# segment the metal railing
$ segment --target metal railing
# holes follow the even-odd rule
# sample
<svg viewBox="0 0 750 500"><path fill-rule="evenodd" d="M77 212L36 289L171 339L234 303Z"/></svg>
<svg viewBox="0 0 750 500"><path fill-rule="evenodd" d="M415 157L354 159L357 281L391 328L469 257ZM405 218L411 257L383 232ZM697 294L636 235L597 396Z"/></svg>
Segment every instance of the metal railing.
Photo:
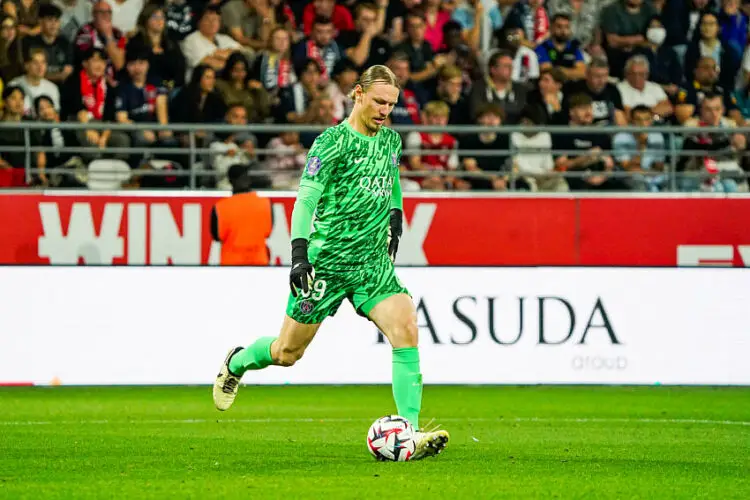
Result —
<svg viewBox="0 0 750 500"><path fill-rule="evenodd" d="M216 179L218 173L204 166L197 168L213 155L221 154L209 148L198 146L197 134L201 132L271 134L290 131L318 133L325 130L325 126L310 125L252 124L237 126L222 124L174 124L164 125L145 123L124 124L63 122L59 123L24 121L20 122L0 122L0 135L6 130L24 129L24 146L0 146L0 153L23 153L26 181L43 172L48 175L69 174L70 170L63 167L39 169L35 164L34 153L43 152L68 153L91 158L101 155L127 155L157 158L161 155L187 160L179 163L185 170L133 170L134 175L145 177L155 176L188 177L187 186L192 189L203 187L202 178ZM665 136L666 149L648 151L662 156L667 160L663 171L634 172L617 169L605 173L580 171L554 172L566 180L604 174L608 177L618 179L665 177L664 190L678 191L678 180L682 178L705 178L706 174L700 171L682 172L677 168L681 158L707 156L709 152L698 150L682 151L680 141L689 135L739 133L750 136L750 127L729 129L720 127L679 127L662 125L649 127L596 127L549 126L539 127L512 126L488 127L476 125L440 127L412 125L392 127L404 135L410 132L449 133L457 137L460 146L455 152L460 158L495 156L507 158L518 152L511 150L476 150L460 148L461 137L470 134L497 132L502 134L547 132L553 135L602 134L613 137L618 133L659 133ZM64 131L108 130L128 133L147 130L156 132L169 131L181 136L187 144L176 147L108 147L104 148L81 146L50 147L33 144L32 134L53 129ZM424 171L408 171L401 174L403 178L415 179L439 175L470 179L491 179L500 175L508 178L508 190L516 189L518 180L529 175L510 169L500 171L478 172L459 170L446 172ZM250 172L255 176L294 175L295 171L287 170L265 169L261 160ZM521 154L548 153L555 155L581 155L581 150L568 151L552 149L535 151L524 149ZM402 155L440 155L435 150L404 149ZM269 155L279 156L276 149L256 148L255 152L259 158ZM750 149L735 152L738 161L750 154ZM733 177L744 183L748 174L734 173ZM612 155L616 150L603 150L601 154Z"/></svg>

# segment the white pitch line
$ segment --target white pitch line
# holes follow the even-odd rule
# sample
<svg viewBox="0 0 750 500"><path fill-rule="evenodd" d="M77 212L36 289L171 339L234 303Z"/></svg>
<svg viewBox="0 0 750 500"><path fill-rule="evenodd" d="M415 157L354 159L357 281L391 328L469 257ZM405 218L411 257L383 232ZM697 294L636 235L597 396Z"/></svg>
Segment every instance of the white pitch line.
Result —
<svg viewBox="0 0 750 500"><path fill-rule="evenodd" d="M335 423L368 422L367 418L258 418L254 419L165 419L123 420L37 421L0 421L0 426L29 426L62 425L143 425L178 424L233 423L265 424L276 423ZM600 417L570 418L521 417L513 418L472 418L451 417L438 419L441 422L451 422L474 423L484 422L503 423L607 423L640 424L668 424L701 425L750 426L750 421L717 420L703 419L669 419L647 418L604 418Z"/></svg>

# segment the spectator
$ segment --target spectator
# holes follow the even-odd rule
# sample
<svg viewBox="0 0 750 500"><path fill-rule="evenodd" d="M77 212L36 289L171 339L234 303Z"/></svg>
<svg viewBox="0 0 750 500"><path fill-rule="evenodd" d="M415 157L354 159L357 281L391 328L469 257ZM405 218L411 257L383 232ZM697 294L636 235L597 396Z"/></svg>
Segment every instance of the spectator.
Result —
<svg viewBox="0 0 750 500"><path fill-rule="evenodd" d="M112 9L106 1L99 1L94 4L93 11L93 21L83 26L76 36L75 43L76 59L77 65L81 63L84 56L90 52L92 48L101 49L107 55L107 77L111 86L115 84L115 72L119 71L124 67L125 59L125 48L127 40L121 31L112 25Z"/></svg>
<svg viewBox="0 0 750 500"><path fill-rule="evenodd" d="M334 109L334 105L330 96L324 92L320 92L314 100L309 105L309 110L311 117L309 124L316 125L322 125L327 128L337 123L333 115ZM302 132L299 139L305 148L311 148L315 140L320 134L319 132Z"/></svg>
<svg viewBox="0 0 750 500"><path fill-rule="evenodd" d="M560 68L567 80L578 80L584 78L586 66L579 42L571 38L570 19L566 14L556 14L552 20L551 36L537 46L536 52L541 69L552 67Z"/></svg>
<svg viewBox="0 0 750 500"><path fill-rule="evenodd" d="M129 37L135 32L139 16L144 7L145 0L110 0L112 9L112 24L118 29Z"/></svg>
<svg viewBox="0 0 750 500"><path fill-rule="evenodd" d="M411 80L411 73L409 70L409 56L401 52L396 52L388 63L389 67L398 80L401 91L390 115L391 123L395 125L416 125L420 123L422 119L421 114L422 103L425 102L425 92L420 86Z"/></svg>
<svg viewBox="0 0 750 500"><path fill-rule="evenodd" d="M613 160L607 152L611 150L611 142L608 134L598 132L574 133L560 133L553 141L555 150L560 152L555 161L556 170L580 174L573 177L567 177L570 191L610 189L617 189L622 185L616 182L607 174L614 170L615 165ZM594 121L593 102L590 95L584 94L576 94L569 99L569 124L574 127L592 127Z"/></svg>
<svg viewBox="0 0 750 500"><path fill-rule="evenodd" d="M353 102L350 95L359 77L359 73L355 65L348 59L345 58L339 61L334 68L332 75L332 80L328 85L326 92L331 98L334 107L333 112L334 117L337 123L349 116L353 108Z"/></svg>
<svg viewBox="0 0 750 500"><path fill-rule="evenodd" d="M315 18L310 36L296 45L293 50L293 59L295 63L299 63L308 58L315 59L320 63L323 68L323 72L321 76L321 83L327 84L335 65L343 57L338 45L334 39L334 27L330 18L318 17Z"/></svg>
<svg viewBox="0 0 750 500"><path fill-rule="evenodd" d="M22 187L26 186L25 168L26 156L25 152L6 152L4 147L17 147L26 145L26 139L24 129L19 127L6 129L0 135L0 187ZM6 123L17 123L24 119L24 108L25 94L21 87L9 86L3 89L2 99L5 104L2 121ZM41 180L46 183L46 177L43 171L40 175ZM33 146L37 142L32 136Z"/></svg>
<svg viewBox="0 0 750 500"><path fill-rule="evenodd" d="M16 0L0 0L0 8L4 14L9 16L16 20L18 19L18 8Z"/></svg>
<svg viewBox="0 0 750 500"><path fill-rule="evenodd" d="M392 111L390 116L393 124L408 125L421 123L421 106L426 102L424 90L417 84L411 80L410 65L408 56L402 52L395 52L388 64L389 67L397 77L399 85L401 89L397 102Z"/></svg>
<svg viewBox="0 0 750 500"><path fill-rule="evenodd" d="M711 57L718 66L719 76L719 84L726 89L732 89L735 85L735 80L740 68L740 58L719 39L719 29L716 14L705 14L701 19L699 24L700 30L700 36L688 47L685 59L685 75L693 75L699 58L704 57Z"/></svg>
<svg viewBox="0 0 750 500"><path fill-rule="evenodd" d="M335 28L338 33L354 30L354 23L351 14L347 8L336 3L336 0L314 0L305 7L303 14L303 31L306 36L310 35L315 18L318 16L326 17L331 19Z"/></svg>
<svg viewBox="0 0 750 500"><path fill-rule="evenodd" d="M649 66L648 59L642 55L635 55L628 60L625 67L625 80L618 83L617 88L621 97L625 113L628 117L632 108L642 105L650 109L654 114L662 119L669 117L673 114L673 108L666 94L659 84L649 81Z"/></svg>
<svg viewBox="0 0 750 500"><path fill-rule="evenodd" d="M548 14L544 6L544 0L523 0L517 2L511 7L504 24L504 30L515 29L521 29L524 31L525 39L531 42L533 48L548 38L550 25Z"/></svg>
<svg viewBox="0 0 750 500"><path fill-rule="evenodd" d="M640 191L658 192L666 187L666 175L645 176L640 174L655 172L664 172L666 160L665 150L666 146L663 134L652 132L647 133L641 132L636 133L620 132L614 136L613 142L614 156L617 162L625 171L637 174L627 180L633 189ZM653 123L653 114L650 108L641 104L630 109L630 124L636 127L649 128Z"/></svg>
<svg viewBox="0 0 750 500"><path fill-rule="evenodd" d="M144 52L128 51L126 68L129 79L118 86L115 104L116 119L118 123L124 124L141 123L151 123L165 125L169 123L168 113L167 92L161 81L147 81L149 70L148 54ZM165 130L157 132L150 130L138 130L130 132L131 142L135 147L170 146L176 145L176 141L171 131Z"/></svg>
<svg viewBox="0 0 750 500"><path fill-rule="evenodd" d="M35 113L33 103L36 98L43 95L48 96L52 101L56 110L60 111L60 94L58 86L50 81L44 78L47 70L46 54L43 49L36 48L29 51L25 64L26 74L10 81L8 85L19 87L23 89L25 95L24 112L25 116L31 116Z"/></svg>
<svg viewBox="0 0 750 500"><path fill-rule="evenodd" d="M229 58L220 78L216 83L216 87L221 93L226 104L242 104L245 108L247 121L254 123L263 123L270 115L270 99L268 93L257 80L251 80L247 59L241 53L234 53Z"/></svg>
<svg viewBox="0 0 750 500"><path fill-rule="evenodd" d="M212 152L212 167L216 175L216 187L220 189L231 189L227 175L231 166L236 164L249 165L256 157L255 149L256 143L255 137L250 134L239 132L223 132L215 134L216 140L209 145ZM232 104L227 108L225 123L229 125L242 126L247 125L247 115L244 107L240 104Z"/></svg>
<svg viewBox="0 0 750 500"><path fill-rule="evenodd" d="M519 180L525 183L531 191L543 191L566 192L570 190L564 178L555 171L555 163L551 152L552 144L551 135L547 132L540 131L524 133L517 132L511 133L510 142L512 153L512 170L521 177L516 183L518 187ZM537 127L545 123L545 119L539 106L526 106L521 114L520 125L532 127Z"/></svg>
<svg viewBox="0 0 750 500"><path fill-rule="evenodd" d="M459 4L457 8L453 10L451 17L453 21L458 23L462 31L462 36L467 42L472 51L486 52L490 49L491 33L502 28L502 14L499 6L496 2L490 7L485 16L485 8L482 0L466 0Z"/></svg>
<svg viewBox="0 0 750 500"><path fill-rule="evenodd" d="M221 26L221 18L218 9L213 6L207 6L201 13L198 23L198 31L187 36L182 42L181 47L186 59L187 65L186 80L191 80L191 72L199 65L205 65L210 67L216 72L223 70L227 60L233 52L240 49L241 45L229 36L218 33Z"/></svg>
<svg viewBox="0 0 750 500"><path fill-rule="evenodd" d="M53 4L61 10L60 24L61 28L60 30L61 34L70 44L74 43L77 35L81 28L89 22L93 16L92 10L93 4L88 0L53 0Z"/></svg>
<svg viewBox="0 0 750 500"><path fill-rule="evenodd" d="M265 241L271 235L273 220L271 201L265 197L260 197L250 190L256 183L251 176L247 165L235 164L228 169L228 183L232 190L232 196L221 200L211 209L210 230L213 239L222 243L221 254L221 265L269 265L270 254Z"/></svg>
<svg viewBox="0 0 750 500"><path fill-rule="evenodd" d="M509 159L509 143L508 134L501 134L494 130L475 134L468 134L462 140L461 149L489 151L494 150L499 151L491 156L482 155L463 157L462 162L463 169L468 172L488 174L481 177L470 177L462 181L470 184L471 188L476 190L505 191L508 185ZM502 110L497 104L488 104L479 109L477 119L478 124L487 127L499 127L502 123Z"/></svg>
<svg viewBox="0 0 750 500"><path fill-rule="evenodd" d="M167 28L170 38L179 43L183 41L186 37L195 31L197 27L198 17L202 11L206 0L166 0L164 5L167 22Z"/></svg>
<svg viewBox="0 0 750 500"><path fill-rule="evenodd" d="M563 87L564 97L562 107L562 111L566 124L570 115L569 97L581 93L588 95L592 100L594 125L612 125L625 126L627 122L626 116L623 111L623 105L620 93L616 86L609 82L609 67L606 60L594 58L586 69L586 77L583 81L569 82Z"/></svg>
<svg viewBox="0 0 750 500"><path fill-rule="evenodd" d="M464 43L461 34L461 27L456 21L449 21L443 26L444 36L444 44L438 54L444 56L446 61L455 61L454 65L462 71L462 76L464 91L468 94L474 81L482 78L483 74L478 62L476 52Z"/></svg>
<svg viewBox="0 0 750 500"><path fill-rule="evenodd" d="M144 52L148 55L149 69L148 79L152 81L162 81L165 87L170 91L183 86L185 82L186 61L177 43L170 38L166 29L166 18L164 8L154 3L150 3L145 6L138 19L136 34L129 40L126 51L134 50L140 52Z"/></svg>
<svg viewBox="0 0 750 500"><path fill-rule="evenodd" d="M409 170L416 172L430 172L429 176L416 178L424 190L441 190L451 189L467 190L471 187L469 183L450 174L458 169L459 163L457 152L458 142L453 136L445 133L411 132L406 137L406 148L411 150L422 149L422 155L412 155L408 157ZM444 103L434 101L427 104L424 109L422 118L425 125L440 126L445 127L448 122L449 107Z"/></svg>
<svg viewBox="0 0 750 500"><path fill-rule="evenodd" d="M391 54L391 46L389 42L378 35L377 21L378 17L378 8L373 4L367 2L357 5L355 30L341 32L337 38L337 42L347 57L357 65L360 72L373 65L386 64Z"/></svg>
<svg viewBox="0 0 750 500"><path fill-rule="evenodd" d="M296 72L299 76L299 81L291 86L283 89L280 94L280 103L275 112L276 121L280 123L310 124L315 117L315 110L310 107L311 102L317 98L320 93L320 77L322 68L319 62L313 59L309 59L295 66Z"/></svg>
<svg viewBox="0 0 750 500"><path fill-rule="evenodd" d="M316 114L313 123L329 126L337 124L333 112L334 108L332 99L327 93L321 92L316 100L311 105L316 108ZM312 140L309 145L312 146Z"/></svg>
<svg viewBox="0 0 750 500"><path fill-rule="evenodd" d="M661 16L665 6L667 2L667 0L652 0L652 4L656 13L657 16Z"/></svg>
<svg viewBox="0 0 750 500"><path fill-rule="evenodd" d="M256 150L258 143L258 139L252 132L242 130L232 133L233 139L248 157L253 162L257 160L257 155ZM248 125L248 116L246 111L244 112L238 108L242 107L240 103L229 103L226 110L224 122L229 125L234 125L242 128ZM222 134L216 134L220 139Z"/></svg>
<svg viewBox="0 0 750 500"><path fill-rule="evenodd" d="M389 0L386 8L384 29L382 32L388 39L392 41L393 45L397 45L403 42L406 36L406 17L408 13L418 8L423 0Z"/></svg>
<svg viewBox="0 0 750 500"><path fill-rule="evenodd" d="M306 155L305 150L300 141L299 133L295 131L286 131L270 140L266 147L272 152L267 155L264 169L276 171L272 176L272 187L275 189L281 189L296 190L299 184L300 173L306 164Z"/></svg>
<svg viewBox="0 0 750 500"><path fill-rule="evenodd" d="M579 41L581 45L587 52L594 53L601 52L597 55L603 55L601 47L598 43L597 37L599 12L598 10L599 2L594 1L576 0L551 0L548 4L549 13L554 16L560 13L566 14L570 19L572 38Z"/></svg>
<svg viewBox="0 0 750 500"><path fill-rule="evenodd" d="M540 77L536 84L535 89L531 91L527 99L528 104L526 108L537 107L540 113L540 117L528 114L527 118L535 123L546 124L558 124L567 122L562 113L562 106L564 97L562 90L565 80L565 76L559 68L549 67L542 70Z"/></svg>
<svg viewBox="0 0 750 500"><path fill-rule="evenodd" d="M412 12L407 15L407 40L399 46L395 48L396 51L405 53L408 57L410 64L411 79L418 83L433 79L436 75L439 68L447 62L453 63L455 61L448 61L446 56L435 56L430 44L425 39L426 22L424 17L418 12Z"/></svg>
<svg viewBox="0 0 750 500"><path fill-rule="evenodd" d="M290 86L297 82L297 77L290 57L290 33L284 28L276 27L270 36L268 49L262 51L255 61L255 65L253 69L253 79L259 81L272 97L272 104L276 107L280 90Z"/></svg>
<svg viewBox="0 0 750 500"><path fill-rule="evenodd" d="M650 21L656 14L651 3L643 0L617 0L604 8L601 13L601 29L604 36L604 44L612 75L618 78L622 78L622 73L626 60L639 48L646 44L645 34Z"/></svg>
<svg viewBox="0 0 750 500"><path fill-rule="evenodd" d="M442 0L424 0L424 17L426 24L424 38L429 44L433 52L440 50L443 44L443 27L451 18L451 13L442 8Z"/></svg>
<svg viewBox="0 0 750 500"><path fill-rule="evenodd" d="M746 49L741 62L741 71L737 79L737 87L743 88L750 84L750 50ZM750 9L750 3L748 3L749 7Z"/></svg>
<svg viewBox="0 0 750 500"><path fill-rule="evenodd" d="M84 124L91 123L110 122L114 121L114 104L116 91L108 82L106 77L107 63L107 53L101 48L94 47L88 50L83 57L82 70L73 73L66 81L61 92L62 109L61 114L64 120L76 121ZM82 129L76 132L77 141L86 147L97 147L101 149L108 147L126 148L130 143L128 136L124 132L107 130ZM117 154L118 157L127 158L127 154Z"/></svg>
<svg viewBox="0 0 750 500"><path fill-rule="evenodd" d="M199 64L194 70L192 77L189 83L178 92L171 104L169 113L175 123L216 123L223 120L226 108L221 95L216 88L216 74L212 67ZM195 135L202 140L209 136L204 131L198 131Z"/></svg>
<svg viewBox="0 0 750 500"><path fill-rule="evenodd" d="M23 73L23 65L22 46L17 36L17 30L14 18L4 15L0 15L0 74L5 81L8 81Z"/></svg>
<svg viewBox="0 0 750 500"><path fill-rule="evenodd" d="M86 188L86 179L83 173L85 166L80 157L73 153L61 151L67 147L71 147L76 145L72 131L55 128L47 128L41 133L40 145L48 149L37 156L37 160L39 169L53 169L64 168L69 169L70 173L61 174L57 173L49 175L49 184L54 187L71 188ZM34 102L35 115L47 123L60 123L60 116L49 97L43 95L36 98ZM41 176L42 183L46 182L45 178Z"/></svg>
<svg viewBox="0 0 750 500"><path fill-rule="evenodd" d="M269 23L271 26L271 31L275 28L280 26L285 28L291 32L298 33L298 29L297 18L286 0L268 0L269 9L268 14ZM267 37L266 39L266 43L263 47L264 49L267 44Z"/></svg>
<svg viewBox="0 0 750 500"><path fill-rule="evenodd" d="M13 0L13 2L16 6L16 20L18 24L18 32L19 38L23 38L27 36L35 36L39 34L40 30L38 13L39 11L39 2L36 0Z"/></svg>
<svg viewBox="0 0 750 500"><path fill-rule="evenodd" d="M476 83L470 96L470 107L472 115L476 119L479 108L484 104L491 103L498 104L503 110L506 123L513 124L517 123L521 111L525 105L527 91L525 86L511 80L513 61L511 55L504 51L499 51L492 54L488 63L488 79Z"/></svg>
<svg viewBox="0 0 750 500"><path fill-rule="evenodd" d="M736 59L741 58L748 41L748 17L740 9L740 0L721 0L721 8L718 14L719 29L722 44L729 50L733 51Z"/></svg>
<svg viewBox="0 0 750 500"><path fill-rule="evenodd" d="M681 181L681 189L687 191L699 191L735 192L741 189L747 191L747 179L738 162L738 154L746 149L746 139L743 134L730 132L735 126L734 121L724 116L723 96L719 94L706 94L700 105L700 117L690 119L685 122L685 127L717 127L729 129L724 133L700 133L686 137L683 147L685 151L704 151L707 156L683 156L678 168L690 174L700 173L696 175L685 176Z"/></svg>
<svg viewBox="0 0 750 500"><path fill-rule="evenodd" d="M441 68L438 76L437 93L436 100L446 103L450 108L449 119L449 125L466 125L471 124L470 115L469 103L463 92L463 73L457 66L447 65Z"/></svg>
<svg viewBox="0 0 750 500"><path fill-rule="evenodd" d="M274 11L269 4L268 0L231 0L221 8L221 23L231 37L239 44L253 50L260 50L265 47L272 28L273 28L270 17Z"/></svg>
<svg viewBox="0 0 750 500"><path fill-rule="evenodd" d="M23 49L26 54L34 48L42 49L46 53L47 67L46 78L56 84L61 84L73 72L73 47L71 43L60 35L60 18L62 14L61 10L54 5L45 3L39 7L40 31L39 35L23 38Z"/></svg>
<svg viewBox="0 0 750 500"><path fill-rule="evenodd" d="M673 47L681 61L684 59L686 49L688 44L693 41L699 31L699 22L703 15L709 13L716 13L715 0L686 0L684 1L670 1L666 3L660 17L664 23L667 33L665 45Z"/></svg>
<svg viewBox="0 0 750 500"><path fill-rule="evenodd" d="M705 95L712 94L722 95L724 99L724 112L739 125L744 123L731 92L717 83L719 79L718 69L715 60L711 57L703 57L698 60L695 70L693 83L685 90L678 93L675 113L678 123L683 124L688 119L698 113L700 104Z"/></svg>
<svg viewBox="0 0 750 500"><path fill-rule="evenodd" d="M666 35L666 31L660 19L655 17L651 20L646 34L646 38L648 43L644 50L644 54L648 59L650 70L650 80L660 85L671 100L675 99L679 90L684 84L685 79L681 65L673 48L665 45L664 42Z"/></svg>
<svg viewBox="0 0 750 500"><path fill-rule="evenodd" d="M750 118L750 86L746 85L743 89L739 89L732 94L733 99L742 117L742 122L747 123Z"/></svg>
<svg viewBox="0 0 750 500"><path fill-rule="evenodd" d="M540 72L538 57L535 51L527 45L529 45L525 38L524 30L517 28L505 30L500 33L501 38L500 43L501 50L508 51L513 58L511 79L517 83L526 83L539 77L539 70Z"/></svg>
<svg viewBox="0 0 750 500"><path fill-rule="evenodd" d="M216 74L213 68L203 65L199 65L194 69L192 78L186 86L180 89L170 103L169 110L169 115L175 123L219 123L225 118L226 106L216 87ZM206 148L212 138L211 134L203 130L197 130L193 135L195 147ZM181 133L176 135L183 147L191 146L190 135L186 133Z"/></svg>

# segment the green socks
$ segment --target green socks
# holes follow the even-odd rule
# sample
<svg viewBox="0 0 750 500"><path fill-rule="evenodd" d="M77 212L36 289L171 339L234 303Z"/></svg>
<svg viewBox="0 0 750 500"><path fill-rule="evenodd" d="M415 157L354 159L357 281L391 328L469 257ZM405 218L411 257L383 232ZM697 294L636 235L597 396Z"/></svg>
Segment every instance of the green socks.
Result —
<svg viewBox="0 0 750 500"><path fill-rule="evenodd" d="M420 370L419 352L417 347L407 347L405 348L393 348L392 353L392 384L393 394L397 409L399 415L407 419L415 429L419 429L419 414L421 409L422 389L422 377ZM277 337L263 337L256 340L253 344L237 353L230 359L229 368L234 375L241 376L248 370L257 370L262 369L272 364L271 346Z"/></svg>
<svg viewBox="0 0 750 500"><path fill-rule="evenodd" d="M420 370L419 352L417 347L408 347L404 348L393 348L392 353L392 384L393 394L397 409L399 415L405 418L411 423L415 430L419 430L419 414L421 409L422 389L422 377Z"/></svg>
<svg viewBox="0 0 750 500"><path fill-rule="evenodd" d="M272 364L271 349L271 344L275 341L277 337L261 337L248 347L238 352L230 358L229 369L235 376L242 376L247 370L257 370L262 369Z"/></svg>

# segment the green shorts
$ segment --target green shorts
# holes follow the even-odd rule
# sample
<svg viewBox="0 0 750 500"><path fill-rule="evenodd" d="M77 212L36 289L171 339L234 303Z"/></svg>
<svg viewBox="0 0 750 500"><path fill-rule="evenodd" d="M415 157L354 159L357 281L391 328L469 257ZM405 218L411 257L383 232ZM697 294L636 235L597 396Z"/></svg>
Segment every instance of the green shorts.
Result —
<svg viewBox="0 0 750 500"><path fill-rule="evenodd" d="M307 324L313 324L322 323L325 318L334 315L345 298L351 302L358 314L366 317L376 304L393 295L409 292L401 283L395 273L395 268L388 257L376 265L363 265L361 269L342 271L331 271L315 268L315 278L312 289L304 297L301 293L296 298L290 293L286 312L288 316L300 323Z"/></svg>

